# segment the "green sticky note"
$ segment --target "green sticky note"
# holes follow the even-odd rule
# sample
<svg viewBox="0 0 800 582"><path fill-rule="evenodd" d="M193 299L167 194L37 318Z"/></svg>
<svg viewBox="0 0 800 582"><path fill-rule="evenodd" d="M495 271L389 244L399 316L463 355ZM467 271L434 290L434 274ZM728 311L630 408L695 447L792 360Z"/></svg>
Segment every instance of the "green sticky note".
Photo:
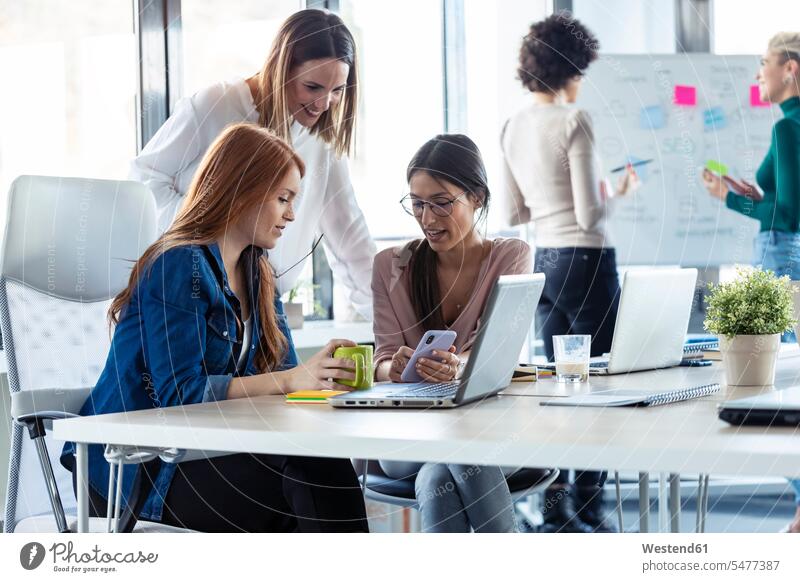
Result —
<svg viewBox="0 0 800 582"><path fill-rule="evenodd" d="M714 160L708 160L705 167L710 171L720 176L724 176L728 175L728 167L721 162Z"/></svg>

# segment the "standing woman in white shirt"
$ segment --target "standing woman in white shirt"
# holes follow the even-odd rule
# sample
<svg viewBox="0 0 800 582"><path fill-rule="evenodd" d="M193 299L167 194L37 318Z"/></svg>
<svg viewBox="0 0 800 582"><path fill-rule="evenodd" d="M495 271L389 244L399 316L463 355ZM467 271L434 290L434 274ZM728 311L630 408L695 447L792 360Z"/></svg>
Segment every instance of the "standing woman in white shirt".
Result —
<svg viewBox="0 0 800 582"><path fill-rule="evenodd" d="M286 230L278 246L270 252L269 260L278 275L277 284L281 294L292 288L302 269L302 263L319 236L323 235L328 259L335 276L347 289L350 301L361 315L372 318L371 267L376 249L361 211L356 202L345 156L352 151L358 96L356 48L352 34L338 16L322 10L303 10L292 15L283 24L277 34L262 70L248 79L237 78L215 84L179 101L174 112L132 163L130 177L146 184L154 194L158 208L160 230L165 230L171 223L205 152L225 127L233 123L250 122L268 128L290 143L305 163L306 171L295 205L296 220Z"/></svg>

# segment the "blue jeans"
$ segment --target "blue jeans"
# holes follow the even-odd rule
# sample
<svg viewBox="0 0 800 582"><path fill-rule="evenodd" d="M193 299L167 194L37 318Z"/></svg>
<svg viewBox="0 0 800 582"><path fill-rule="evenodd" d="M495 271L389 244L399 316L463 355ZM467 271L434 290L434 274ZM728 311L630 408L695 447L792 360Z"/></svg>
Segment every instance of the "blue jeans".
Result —
<svg viewBox="0 0 800 582"><path fill-rule="evenodd" d="M800 280L800 233L791 233L776 231L762 231L757 236L754 242L754 255L753 264L767 270L771 270L778 276L788 275L791 280ZM789 481L795 491L795 503L800 507L800 479ZM795 332L787 332L782 335L781 341L785 343L797 342Z"/></svg>
<svg viewBox="0 0 800 582"><path fill-rule="evenodd" d="M793 488L795 492L795 502L797 506L800 506L800 479L789 479L788 481Z"/></svg>
<svg viewBox="0 0 800 582"><path fill-rule="evenodd" d="M423 532L451 533L469 532L471 528L478 533L508 533L517 531L512 500L504 474L500 467L433 463L426 463L420 469L415 482L416 495L420 510Z"/></svg>
<svg viewBox="0 0 800 582"><path fill-rule="evenodd" d="M456 533L473 531L484 533L504 533L517 531L512 501L503 470L499 467L434 463L412 463L380 460L380 466L389 477L395 479L414 479L416 496L421 516L423 532Z"/></svg>
<svg viewBox="0 0 800 582"><path fill-rule="evenodd" d="M754 252L753 265L763 269L772 271L778 276L787 276L793 281L800 280L800 233L792 233L776 231L761 231L754 240ZM781 342L791 343L796 341L795 333L792 331L782 334Z"/></svg>

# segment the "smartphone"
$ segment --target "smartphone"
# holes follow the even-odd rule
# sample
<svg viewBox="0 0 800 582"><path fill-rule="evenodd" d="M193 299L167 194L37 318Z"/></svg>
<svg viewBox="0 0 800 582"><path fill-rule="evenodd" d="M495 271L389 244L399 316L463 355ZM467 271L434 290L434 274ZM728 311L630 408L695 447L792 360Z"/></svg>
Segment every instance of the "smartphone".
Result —
<svg viewBox="0 0 800 582"><path fill-rule="evenodd" d="M439 351L444 352L448 351L455 341L457 336L456 332L449 330L428 330L421 339L412 356L401 375L402 382L422 382L423 378L416 371L416 363L419 358L427 358L434 359L432 355L432 351Z"/></svg>

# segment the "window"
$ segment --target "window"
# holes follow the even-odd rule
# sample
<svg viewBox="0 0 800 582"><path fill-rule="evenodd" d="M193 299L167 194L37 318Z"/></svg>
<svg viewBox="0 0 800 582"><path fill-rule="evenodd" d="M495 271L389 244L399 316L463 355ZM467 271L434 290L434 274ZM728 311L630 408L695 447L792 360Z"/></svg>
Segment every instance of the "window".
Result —
<svg viewBox="0 0 800 582"><path fill-rule="evenodd" d="M361 93L357 126L356 154L350 165L353 184L359 204L364 212L370 229L376 238L395 240L419 237L419 230L413 218L405 214L398 203L407 190L405 170L412 156L423 143L444 130L442 42L442 4L428 0L409 0L398 3L376 2L372 0L341 0L339 12L354 36L358 47L360 64L359 78Z"/></svg>
<svg viewBox="0 0 800 582"><path fill-rule="evenodd" d="M467 127L458 129L475 141L482 153L487 170L490 188L494 196L490 208L487 225L489 237L508 229L501 213L503 189L502 153L500 147L500 134L504 121L526 103L529 95L516 78L517 59L522 38L526 33L530 24L547 16L549 3L544 0L532 1L510 0L500 4L478 0L464 0L464 10L466 57L466 95Z"/></svg>
<svg viewBox="0 0 800 582"><path fill-rule="evenodd" d="M780 30L797 29L797 25L789 24L800 22L800 4L795 0L769 0L765 2L744 3L725 1L718 1L713 3L713 51L718 54L762 54L766 49L769 39Z"/></svg>
<svg viewBox="0 0 800 582"><path fill-rule="evenodd" d="M675 0L652 0L645 2L638 0L573 0L573 15L591 29L599 41L601 51L607 53L645 54L652 53L674 53L676 45L676 23Z"/></svg>
<svg viewBox="0 0 800 582"><path fill-rule="evenodd" d="M183 95L190 95L209 85L236 77L248 77L260 71L270 49L275 33L286 18L293 13L303 8L305 3L299 0L181 0L182 35Z"/></svg>
<svg viewBox="0 0 800 582"><path fill-rule="evenodd" d="M129 162L136 152L136 128L137 52L133 26L133 8L131 0L72 0L68 2L9 2L4 5L0 27L0 76L7 83L0 95L0 194L4 201L12 180L20 174L69 175L97 178L121 179L126 176ZM5 202L0 205L0 221L5 222Z"/></svg>

